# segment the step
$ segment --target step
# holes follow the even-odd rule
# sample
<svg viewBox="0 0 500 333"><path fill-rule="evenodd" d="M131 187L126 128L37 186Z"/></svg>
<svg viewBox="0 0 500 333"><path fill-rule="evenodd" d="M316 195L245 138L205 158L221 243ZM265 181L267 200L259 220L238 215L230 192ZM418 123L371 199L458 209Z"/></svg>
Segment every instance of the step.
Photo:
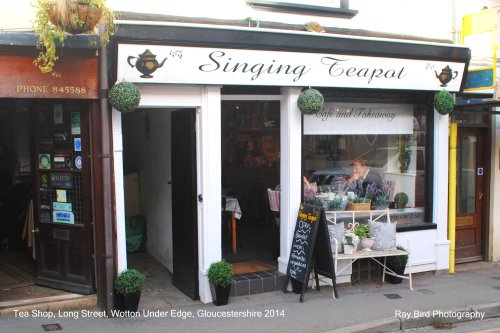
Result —
<svg viewBox="0 0 500 333"><path fill-rule="evenodd" d="M233 276L233 280L231 283L231 289L230 296L246 296L251 294L255 294L274 291L282 291L284 285L286 276L282 273L278 271L258 271L260 272L247 273Z"/></svg>
<svg viewBox="0 0 500 333"><path fill-rule="evenodd" d="M37 311L51 312L75 310L95 310L97 307L97 295L64 294L65 295L60 295L12 301L0 302L0 317L14 315L14 310L25 311Z"/></svg>

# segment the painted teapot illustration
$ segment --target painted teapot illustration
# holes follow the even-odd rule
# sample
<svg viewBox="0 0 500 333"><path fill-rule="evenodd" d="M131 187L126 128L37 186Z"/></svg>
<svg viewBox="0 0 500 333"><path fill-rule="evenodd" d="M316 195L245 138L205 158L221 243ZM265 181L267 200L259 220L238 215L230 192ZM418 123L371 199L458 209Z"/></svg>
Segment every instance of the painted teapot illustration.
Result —
<svg viewBox="0 0 500 333"><path fill-rule="evenodd" d="M438 74L435 70L436 77L441 83L441 87L446 87L449 82L453 79L455 79L458 75L458 71L452 71L452 70L448 64L446 67L442 69L441 73Z"/></svg>
<svg viewBox="0 0 500 333"><path fill-rule="evenodd" d="M163 59L160 64L154 54L147 48L143 53L138 55L138 57L133 56L129 56L127 59L128 64L133 68L135 66L140 73L142 73L141 78L151 78L154 76L150 75L158 69L162 67L167 58ZM135 64L132 64L131 59L136 59Z"/></svg>

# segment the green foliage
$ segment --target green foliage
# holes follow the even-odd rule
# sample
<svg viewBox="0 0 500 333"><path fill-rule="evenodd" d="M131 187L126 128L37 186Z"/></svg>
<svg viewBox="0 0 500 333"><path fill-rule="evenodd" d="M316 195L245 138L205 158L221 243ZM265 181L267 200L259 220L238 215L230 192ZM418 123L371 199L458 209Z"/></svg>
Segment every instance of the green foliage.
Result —
<svg viewBox="0 0 500 333"><path fill-rule="evenodd" d="M119 274L115 281L115 289L118 294L125 295L135 293L141 291L144 283L145 278L143 274L138 271L134 269L126 269Z"/></svg>
<svg viewBox="0 0 500 333"><path fill-rule="evenodd" d="M298 107L301 112L305 114L315 114L322 110L324 106L324 98L322 94L318 90L309 88L309 89L302 91L299 96L297 102Z"/></svg>
<svg viewBox="0 0 500 333"><path fill-rule="evenodd" d="M354 203L369 203L370 201L370 199L363 197L358 197L354 198L348 200L351 202Z"/></svg>
<svg viewBox="0 0 500 333"><path fill-rule="evenodd" d="M350 246L354 246L353 239L354 238L350 235L346 235L344 236L345 244Z"/></svg>
<svg viewBox="0 0 500 333"><path fill-rule="evenodd" d="M226 260L222 259L221 261L215 262L211 264L208 270L208 276L209 282L215 286L228 287L232 280L233 272L232 267Z"/></svg>
<svg viewBox="0 0 500 333"><path fill-rule="evenodd" d="M35 18L33 22L33 26L34 32L37 37L37 47L39 52L33 63L39 68L42 73L52 73L55 77L60 75L52 70L58 58L56 54L56 41L63 45L65 37L65 32L63 27L57 26L51 22L49 13L51 6L57 6L61 11L60 16L67 19L73 24L82 26L85 22L80 20L77 13L69 11L69 4L76 0L34 0L32 4L36 9ZM106 0L78 0L78 3L88 3L90 6L100 8L102 11L101 21L105 30L100 37L101 44L106 46L109 41L110 37L114 32L114 13L106 4Z"/></svg>
<svg viewBox="0 0 500 333"><path fill-rule="evenodd" d="M322 207L323 205L323 204L322 200L317 197L314 197L314 199L306 200L304 201L308 204L311 205L318 206Z"/></svg>
<svg viewBox="0 0 500 333"><path fill-rule="evenodd" d="M389 200L387 196L385 195L380 195L375 198L375 204L378 205L387 205L389 202Z"/></svg>
<svg viewBox="0 0 500 333"><path fill-rule="evenodd" d="M399 192L394 196L394 200L398 209L406 208L406 206L408 203L409 199L407 194L403 192Z"/></svg>
<svg viewBox="0 0 500 333"><path fill-rule="evenodd" d="M124 113L128 113L132 112L138 108L141 98L140 92L135 84L127 81L123 81L116 84L110 89L109 96L109 100L113 107L119 111Z"/></svg>
<svg viewBox="0 0 500 333"><path fill-rule="evenodd" d="M455 103L453 95L449 92L445 90L442 90L434 96L434 106L435 108L440 114L445 115L453 111L454 107L455 107Z"/></svg>
<svg viewBox="0 0 500 333"><path fill-rule="evenodd" d="M388 267L392 269L396 267L405 267L407 263L408 259L408 255L403 255L399 256L391 256L387 257L387 261L386 262ZM397 249L399 250L406 251L406 250L403 246L399 245L397 245Z"/></svg>
<svg viewBox="0 0 500 333"><path fill-rule="evenodd" d="M330 209L337 210L341 210L345 209L345 204L342 198L335 198L328 203L328 208Z"/></svg>
<svg viewBox="0 0 500 333"><path fill-rule="evenodd" d="M370 238L371 236L371 234L370 229L368 224L361 224L354 230L354 234L358 236L361 239L366 238Z"/></svg>

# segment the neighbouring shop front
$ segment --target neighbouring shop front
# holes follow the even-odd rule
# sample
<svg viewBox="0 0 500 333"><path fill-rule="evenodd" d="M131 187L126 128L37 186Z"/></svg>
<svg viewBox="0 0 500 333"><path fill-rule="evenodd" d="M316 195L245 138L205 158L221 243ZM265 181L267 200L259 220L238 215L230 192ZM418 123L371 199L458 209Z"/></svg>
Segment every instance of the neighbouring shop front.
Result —
<svg viewBox="0 0 500 333"><path fill-rule="evenodd" d="M433 105L434 92L444 89L454 93L460 90L470 56L467 48L444 44L347 36L241 28L228 29L197 25L173 25L151 26L122 23L116 37L116 79L136 82L142 94L141 105L135 116L113 112L114 155L116 193L120 192L132 161L126 161L127 149L148 150L151 157L141 156L138 162L146 166L139 175L141 203L140 213L151 215L146 220L147 229L161 227L162 232L148 231L158 245L148 244L146 249L172 272L174 284L194 298L207 302L212 301L205 271L212 262L224 257L236 267L255 265L259 271L269 267L285 273L299 204L304 198L304 183L315 183L317 198L355 191L347 189L356 161L363 161L378 189L386 191L392 218L398 221L398 244L410 240L412 266L416 272L447 269L449 244L447 238L448 116L437 113ZM311 87L318 89L325 98L325 108L317 115L302 115L297 107L297 99L302 90ZM118 269L126 268L125 225L125 200L116 196ZM279 192L279 213L270 208L268 190ZM191 176L187 179L176 178L174 169L181 160ZM187 118L183 125L174 126L173 117L176 113ZM405 204L396 206L395 195L404 192ZM140 131L141 142L127 137L131 131ZM174 135L174 129L178 126L191 135ZM163 206L150 207L151 200L158 200ZM175 149L190 157L176 157ZM166 118L163 127L154 121ZM449 70L451 74L444 79L442 73ZM184 199L176 203L173 199L180 196ZM136 148L124 144L132 141Z"/></svg>
<svg viewBox="0 0 500 333"><path fill-rule="evenodd" d="M0 265L2 271L0 285L1 300L13 305L18 301L25 305L41 302L42 297L60 295L62 291L86 295L96 294L96 275L94 234L96 225L94 181L94 147L97 136L96 117L98 113L98 59L95 55L95 46L78 49L65 49L56 67L58 75L42 74L33 63L34 46L25 40L25 36L11 34L3 37L12 41L0 47L0 70L2 78L0 93L0 222L2 243ZM34 285L47 288L38 289Z"/></svg>

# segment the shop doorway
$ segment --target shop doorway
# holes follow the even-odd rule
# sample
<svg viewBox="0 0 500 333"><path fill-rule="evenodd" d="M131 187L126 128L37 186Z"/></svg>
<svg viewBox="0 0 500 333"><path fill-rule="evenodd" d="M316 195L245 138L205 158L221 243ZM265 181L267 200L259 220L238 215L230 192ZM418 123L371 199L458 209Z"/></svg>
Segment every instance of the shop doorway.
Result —
<svg viewBox="0 0 500 333"><path fill-rule="evenodd" d="M4 99L0 101L0 297L0 311L21 302L27 306L31 302L43 302L43 298L51 296L68 295L65 291L86 295L94 293L93 233L92 214L89 111L87 102L78 102L39 100Z"/></svg>
<svg viewBox="0 0 500 333"><path fill-rule="evenodd" d="M486 134L484 130L471 128L460 128L458 133L457 144L457 200L456 235L456 262L460 263L481 260L483 260L483 234L485 219L485 207L487 179L489 171L485 158L485 151L484 147Z"/></svg>
<svg viewBox="0 0 500 333"><path fill-rule="evenodd" d="M162 299L168 299L170 305L172 300L198 299L198 243L196 135L195 129L196 109L141 109L133 113L122 115L122 129L123 133L126 225L127 257L128 267L135 268L143 272L147 276L145 289L156 295L162 294Z"/></svg>
<svg viewBox="0 0 500 333"><path fill-rule="evenodd" d="M242 101L224 100L222 104L221 118L223 211L222 218L222 254L224 258L233 264L233 270L238 274L266 270L274 270L276 266L276 259L279 254L279 218L276 212L272 212L269 204L268 189L279 191L280 117L280 102L271 100L248 100Z"/></svg>

